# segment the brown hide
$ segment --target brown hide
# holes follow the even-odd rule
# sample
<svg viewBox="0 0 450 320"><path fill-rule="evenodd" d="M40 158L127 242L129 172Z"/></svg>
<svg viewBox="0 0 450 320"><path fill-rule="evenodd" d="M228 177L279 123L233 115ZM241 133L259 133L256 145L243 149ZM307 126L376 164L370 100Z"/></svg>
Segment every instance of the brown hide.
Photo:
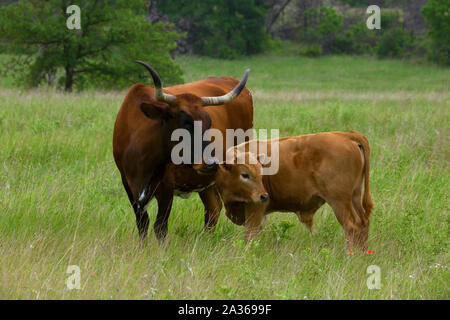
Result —
<svg viewBox="0 0 450 320"><path fill-rule="evenodd" d="M168 107L166 103L155 100L153 93L153 87L141 84L135 84L128 92L116 118L113 139L113 148L114 158L121 175L123 184L136 214L137 224L141 240L146 237L148 225L148 215L144 208L137 208L137 200L143 190L147 190L147 202L156 196L158 203L158 213L154 228L158 238L163 239L167 232L167 221L169 217L173 196L176 190L187 192L202 190L200 196L205 206L205 227L214 229L221 207L221 202L215 187L210 185L214 182L214 173L207 175L199 175L193 168L186 165L176 166L170 163L170 134L176 127L157 117L152 118L155 112ZM253 109L252 96L245 87L238 97L224 105L202 107L198 97L220 96L229 92L240 82L232 77L225 77L217 78L211 77L200 81L164 88L165 92L179 97L179 109L189 113L194 119L199 120L205 125L205 110L211 121L211 127L221 130L225 138L225 130L241 128L246 130L253 127ZM150 106L147 111L146 106Z"/></svg>

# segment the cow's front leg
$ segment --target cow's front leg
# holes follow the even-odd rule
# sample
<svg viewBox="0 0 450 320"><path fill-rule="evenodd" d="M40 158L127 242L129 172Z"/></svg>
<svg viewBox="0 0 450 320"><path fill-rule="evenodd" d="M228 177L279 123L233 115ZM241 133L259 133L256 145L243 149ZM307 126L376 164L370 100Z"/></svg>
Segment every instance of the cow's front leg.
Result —
<svg viewBox="0 0 450 320"><path fill-rule="evenodd" d="M154 225L154 231L157 238L161 243L165 240L168 230L168 222L172 205L173 199L173 188L158 188L158 193L157 191L156 197L158 204L158 211L156 219Z"/></svg>
<svg viewBox="0 0 450 320"><path fill-rule="evenodd" d="M199 193L199 195L204 205L205 209L205 223L204 228L205 230L214 231L222 208L222 202L215 186L212 186Z"/></svg>
<svg viewBox="0 0 450 320"><path fill-rule="evenodd" d="M265 205L259 204L245 204L245 239L246 243L256 238L259 234L264 215L265 209Z"/></svg>
<svg viewBox="0 0 450 320"><path fill-rule="evenodd" d="M134 205L133 208L135 212L137 228L138 230L140 242L143 245L147 236L147 234L149 223L149 219L147 211L141 210L143 209L138 209L136 205Z"/></svg>
<svg viewBox="0 0 450 320"><path fill-rule="evenodd" d="M136 223L139 235L140 244L143 245L147 236L147 233L149 225L149 218L146 210L146 206L151 199L151 195L148 186L141 187L144 183L142 178L137 178L129 177L128 179L122 174L122 181L130 202L132 206L135 213L136 219ZM128 181L132 181L129 185Z"/></svg>

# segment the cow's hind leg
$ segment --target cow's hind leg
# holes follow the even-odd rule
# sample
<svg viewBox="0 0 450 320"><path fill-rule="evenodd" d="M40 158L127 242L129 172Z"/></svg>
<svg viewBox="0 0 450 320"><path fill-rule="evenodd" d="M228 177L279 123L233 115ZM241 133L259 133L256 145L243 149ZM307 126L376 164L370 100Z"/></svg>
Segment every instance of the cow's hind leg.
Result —
<svg viewBox="0 0 450 320"><path fill-rule="evenodd" d="M199 195L204 205L205 209L205 223L204 228L205 230L214 231L222 208L222 203L219 195L217 190L215 186L212 186L199 193Z"/></svg>

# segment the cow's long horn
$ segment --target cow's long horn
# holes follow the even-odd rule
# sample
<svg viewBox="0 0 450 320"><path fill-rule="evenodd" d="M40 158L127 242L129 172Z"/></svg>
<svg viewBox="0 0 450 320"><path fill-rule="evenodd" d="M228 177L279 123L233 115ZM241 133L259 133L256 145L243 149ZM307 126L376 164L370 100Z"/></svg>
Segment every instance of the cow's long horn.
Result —
<svg viewBox="0 0 450 320"><path fill-rule="evenodd" d="M176 96L164 93L162 87L161 79L160 78L157 72L150 66L146 63L142 61L136 60L136 62L144 66L150 73L152 77L154 84L154 95L157 100L168 103L174 103L176 99Z"/></svg>
<svg viewBox="0 0 450 320"><path fill-rule="evenodd" d="M212 97L202 97L203 104L204 106L213 105L222 105L227 103L231 101L237 97L241 92L245 86L248 78L248 75L251 69L247 69L242 79L239 83L233 90L226 94L222 96Z"/></svg>

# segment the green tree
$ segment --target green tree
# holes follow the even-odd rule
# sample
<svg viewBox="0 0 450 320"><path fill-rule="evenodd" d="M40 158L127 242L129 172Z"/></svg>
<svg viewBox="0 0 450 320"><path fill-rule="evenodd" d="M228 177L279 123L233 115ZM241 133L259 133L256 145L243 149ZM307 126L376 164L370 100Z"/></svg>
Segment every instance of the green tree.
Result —
<svg viewBox="0 0 450 320"><path fill-rule="evenodd" d="M0 40L4 49L11 57L4 68L21 76L29 86L36 86L45 81L51 84L54 80L67 91L71 91L73 87L80 89L89 86L112 88L124 87L136 82L146 74L134 61L138 59L147 61L158 70L167 84L181 81L181 70L171 58L169 52L175 48L179 35L171 29L170 24L159 22L152 25L146 18L147 0L98 0L94 1L80 0L75 3L81 8L81 28L70 30L65 23L71 14L65 12L72 2L67 0L23 0L0 8Z"/></svg>
<svg viewBox="0 0 450 320"><path fill-rule="evenodd" d="M336 8L327 5L323 5L319 8L311 7L306 10L305 14L307 21L307 25L304 32L300 36L308 42L321 46L323 51L326 53L332 52L332 49L336 41L336 37L343 27L344 16L335 9Z"/></svg>
<svg viewBox="0 0 450 320"><path fill-rule="evenodd" d="M265 32L265 20L269 7L264 0L205 0L196 2L189 0L167 0L158 2L158 10L164 13L183 31L187 32L186 41L194 53L222 58L232 58L242 55L249 55L261 52L264 48L264 44L268 37Z"/></svg>
<svg viewBox="0 0 450 320"><path fill-rule="evenodd" d="M450 65L450 0L429 0L426 5L422 8L422 12L428 25L430 26L429 34L433 41L431 56L431 58L439 63Z"/></svg>

